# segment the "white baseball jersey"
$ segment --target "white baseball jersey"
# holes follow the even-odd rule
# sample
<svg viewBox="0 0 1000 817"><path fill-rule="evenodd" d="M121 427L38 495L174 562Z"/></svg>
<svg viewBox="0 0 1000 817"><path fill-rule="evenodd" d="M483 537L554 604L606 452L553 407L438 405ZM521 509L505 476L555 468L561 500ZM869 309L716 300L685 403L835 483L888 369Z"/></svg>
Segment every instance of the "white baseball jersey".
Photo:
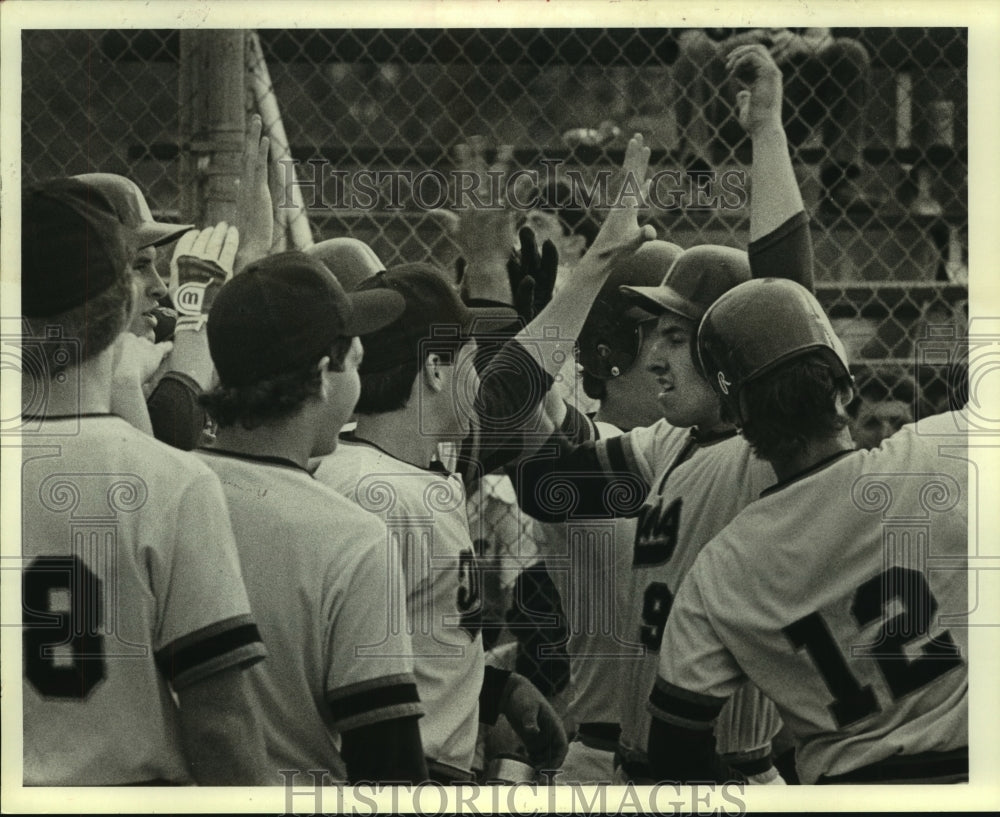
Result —
<svg viewBox="0 0 1000 817"><path fill-rule="evenodd" d="M689 455L674 467L675 461L663 461L653 488L638 517L638 525L630 562L626 634L647 648L644 658L621 665L620 684L631 693L622 697L622 753L632 761L644 762L650 719L647 707L648 694L655 682L662 637L674 597L703 546L762 491L777 481L771 466L753 456L743 437L734 436L698 446L688 435ZM736 760L757 760L770 754L770 740L781 726L773 706L749 686L737 696L720 718L717 739L718 750Z"/></svg>
<svg viewBox="0 0 1000 817"><path fill-rule="evenodd" d="M119 785L158 781L191 783L180 740L178 709L170 690L180 690L226 668L258 662L266 653L250 614L219 479L194 457L166 446L112 415L47 420L41 432L24 438L22 480L24 784L29 785Z"/></svg>
<svg viewBox="0 0 1000 817"><path fill-rule="evenodd" d="M406 583L406 602L417 687L427 715L419 721L423 747L428 759L468 772L472 766L478 729L479 697L484 675L484 657L481 633L480 578L468 526L465 488L459 477L414 466L394 458L370 444L341 441L335 452L322 460L315 477L385 521L389 540L398 547Z"/></svg>
<svg viewBox="0 0 1000 817"><path fill-rule="evenodd" d="M860 769L891 757L956 750L967 745L967 468L964 439L956 435L955 415L943 415L902 430L871 452L845 452L774 488L744 510L700 554L674 602L663 640L657 684L649 702L655 716L687 726L706 724L747 677L775 702L797 742L796 763L803 783Z"/></svg>
<svg viewBox="0 0 1000 817"><path fill-rule="evenodd" d="M633 517L613 519L586 519L557 523L535 522L536 539L543 553L548 571L559 591L567 621L571 695L567 713L574 724L589 723L620 724L622 676L626 663L641 657L644 651L637 638L631 637L626 628L626 616L629 605L628 586L636 521ZM600 439L608 439L622 435L621 429L605 422L594 422ZM611 783L609 776L605 781L578 781Z"/></svg>
<svg viewBox="0 0 1000 817"><path fill-rule="evenodd" d="M339 734L372 723L422 713L412 669L403 602L404 587L396 551L388 540L382 522L321 483L291 461L265 457L253 457L206 449L198 453L216 473L223 485L250 602L270 658L251 672L252 687L261 713L269 759L277 775L277 769L327 769L334 780L346 780L346 771L339 751Z"/></svg>

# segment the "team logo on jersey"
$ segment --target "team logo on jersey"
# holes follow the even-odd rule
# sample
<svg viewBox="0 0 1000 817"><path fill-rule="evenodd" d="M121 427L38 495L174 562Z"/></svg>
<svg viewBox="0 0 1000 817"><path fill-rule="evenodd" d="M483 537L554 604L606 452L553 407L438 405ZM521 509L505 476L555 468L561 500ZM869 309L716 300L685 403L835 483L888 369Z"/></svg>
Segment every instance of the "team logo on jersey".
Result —
<svg viewBox="0 0 1000 817"><path fill-rule="evenodd" d="M717 377L720 388L723 394L728 395L729 393L729 387L733 384L725 378L725 374L721 371L719 371Z"/></svg>
<svg viewBox="0 0 1000 817"><path fill-rule="evenodd" d="M660 505L646 504L639 515L633 551L633 567L644 567L664 564L671 558L676 547L677 541L682 500L678 497L663 510Z"/></svg>

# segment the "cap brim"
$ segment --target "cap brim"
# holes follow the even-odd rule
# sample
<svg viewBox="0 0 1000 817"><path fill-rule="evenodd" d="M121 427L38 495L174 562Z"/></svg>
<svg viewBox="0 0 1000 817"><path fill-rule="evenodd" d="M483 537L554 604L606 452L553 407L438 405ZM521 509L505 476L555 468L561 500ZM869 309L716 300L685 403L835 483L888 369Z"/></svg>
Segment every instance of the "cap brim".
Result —
<svg viewBox="0 0 1000 817"><path fill-rule="evenodd" d="M385 289L346 293L351 307L351 317L343 329L346 336L358 336L370 334L389 325L403 313L406 303L404 297L397 292Z"/></svg>
<svg viewBox="0 0 1000 817"><path fill-rule="evenodd" d="M179 238L185 233L194 228L194 225L181 225L156 222L146 222L133 231L137 240L137 248L156 247L167 244Z"/></svg>
<svg viewBox="0 0 1000 817"><path fill-rule="evenodd" d="M666 310L696 321L700 319L704 311L688 300L683 298L670 288L662 286L652 287L644 287L622 286L619 291L636 306L654 315L659 315Z"/></svg>

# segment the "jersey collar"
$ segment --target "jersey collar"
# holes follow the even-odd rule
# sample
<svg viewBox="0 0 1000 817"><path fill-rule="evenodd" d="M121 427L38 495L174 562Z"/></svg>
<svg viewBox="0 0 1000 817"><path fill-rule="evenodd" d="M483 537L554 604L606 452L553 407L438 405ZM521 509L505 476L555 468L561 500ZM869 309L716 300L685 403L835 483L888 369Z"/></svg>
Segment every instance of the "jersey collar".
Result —
<svg viewBox="0 0 1000 817"><path fill-rule="evenodd" d="M391 459L399 461L399 458L394 456L379 445L369 439L357 436L354 430L340 432L339 437L341 441L354 444L363 444L375 449ZM452 472L447 469L439 460L432 460L426 467L418 466L408 463L407 464L425 471L430 471L448 477L452 476Z"/></svg>
<svg viewBox="0 0 1000 817"><path fill-rule="evenodd" d="M267 455L256 455L217 448L209 448L203 447L198 449L202 453L245 460L270 465L294 469L302 472L313 478L312 474L308 469L293 461L286 458Z"/></svg>
<svg viewBox="0 0 1000 817"><path fill-rule="evenodd" d="M781 490L792 483L805 478L831 465L836 461L846 456L857 452L853 449L846 449L830 455L820 460L809 467L775 484L761 492L760 497L764 497Z"/></svg>

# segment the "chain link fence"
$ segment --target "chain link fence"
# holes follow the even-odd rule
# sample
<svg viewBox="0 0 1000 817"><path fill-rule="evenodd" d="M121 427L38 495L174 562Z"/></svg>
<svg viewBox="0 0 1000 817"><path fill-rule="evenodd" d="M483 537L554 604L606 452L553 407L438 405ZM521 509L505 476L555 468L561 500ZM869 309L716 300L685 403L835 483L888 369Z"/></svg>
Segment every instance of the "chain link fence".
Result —
<svg viewBox="0 0 1000 817"><path fill-rule="evenodd" d="M245 32L245 108L260 110L271 136L279 247L348 234L368 242L385 264L431 259L450 270L459 252L447 199L427 205L437 192L404 184L395 196L378 177L452 170L455 145L479 134L488 146L513 145L513 166L592 187L600 172L620 166L628 136L640 130L652 148L651 168L664 172L659 206L647 213L659 234L684 246L707 242L745 247L749 218L745 195L720 195L720 179L742 180L751 156L733 113L736 85L723 73L725 51L749 33L741 30L609 29L354 29ZM752 35L773 49L785 75L786 124L800 186L812 220L819 295L849 349L863 393L875 400L895 399L913 417L963 403L968 395L964 359L967 319L968 231L967 34L964 29L882 28L757 32ZM34 31L23 34L22 160L24 181L91 171L120 173L136 180L161 218L180 220L192 166L184 163L191 136L182 132L190 100L181 98L181 35L175 31ZM498 522L496 541L482 543L486 559L531 562L531 547L502 541ZM500 486L471 502L472 517L516 513ZM564 207L563 231L581 230L590 220ZM512 600L515 571L505 571L496 592ZM369 199L358 200L361 173L368 173Z"/></svg>

